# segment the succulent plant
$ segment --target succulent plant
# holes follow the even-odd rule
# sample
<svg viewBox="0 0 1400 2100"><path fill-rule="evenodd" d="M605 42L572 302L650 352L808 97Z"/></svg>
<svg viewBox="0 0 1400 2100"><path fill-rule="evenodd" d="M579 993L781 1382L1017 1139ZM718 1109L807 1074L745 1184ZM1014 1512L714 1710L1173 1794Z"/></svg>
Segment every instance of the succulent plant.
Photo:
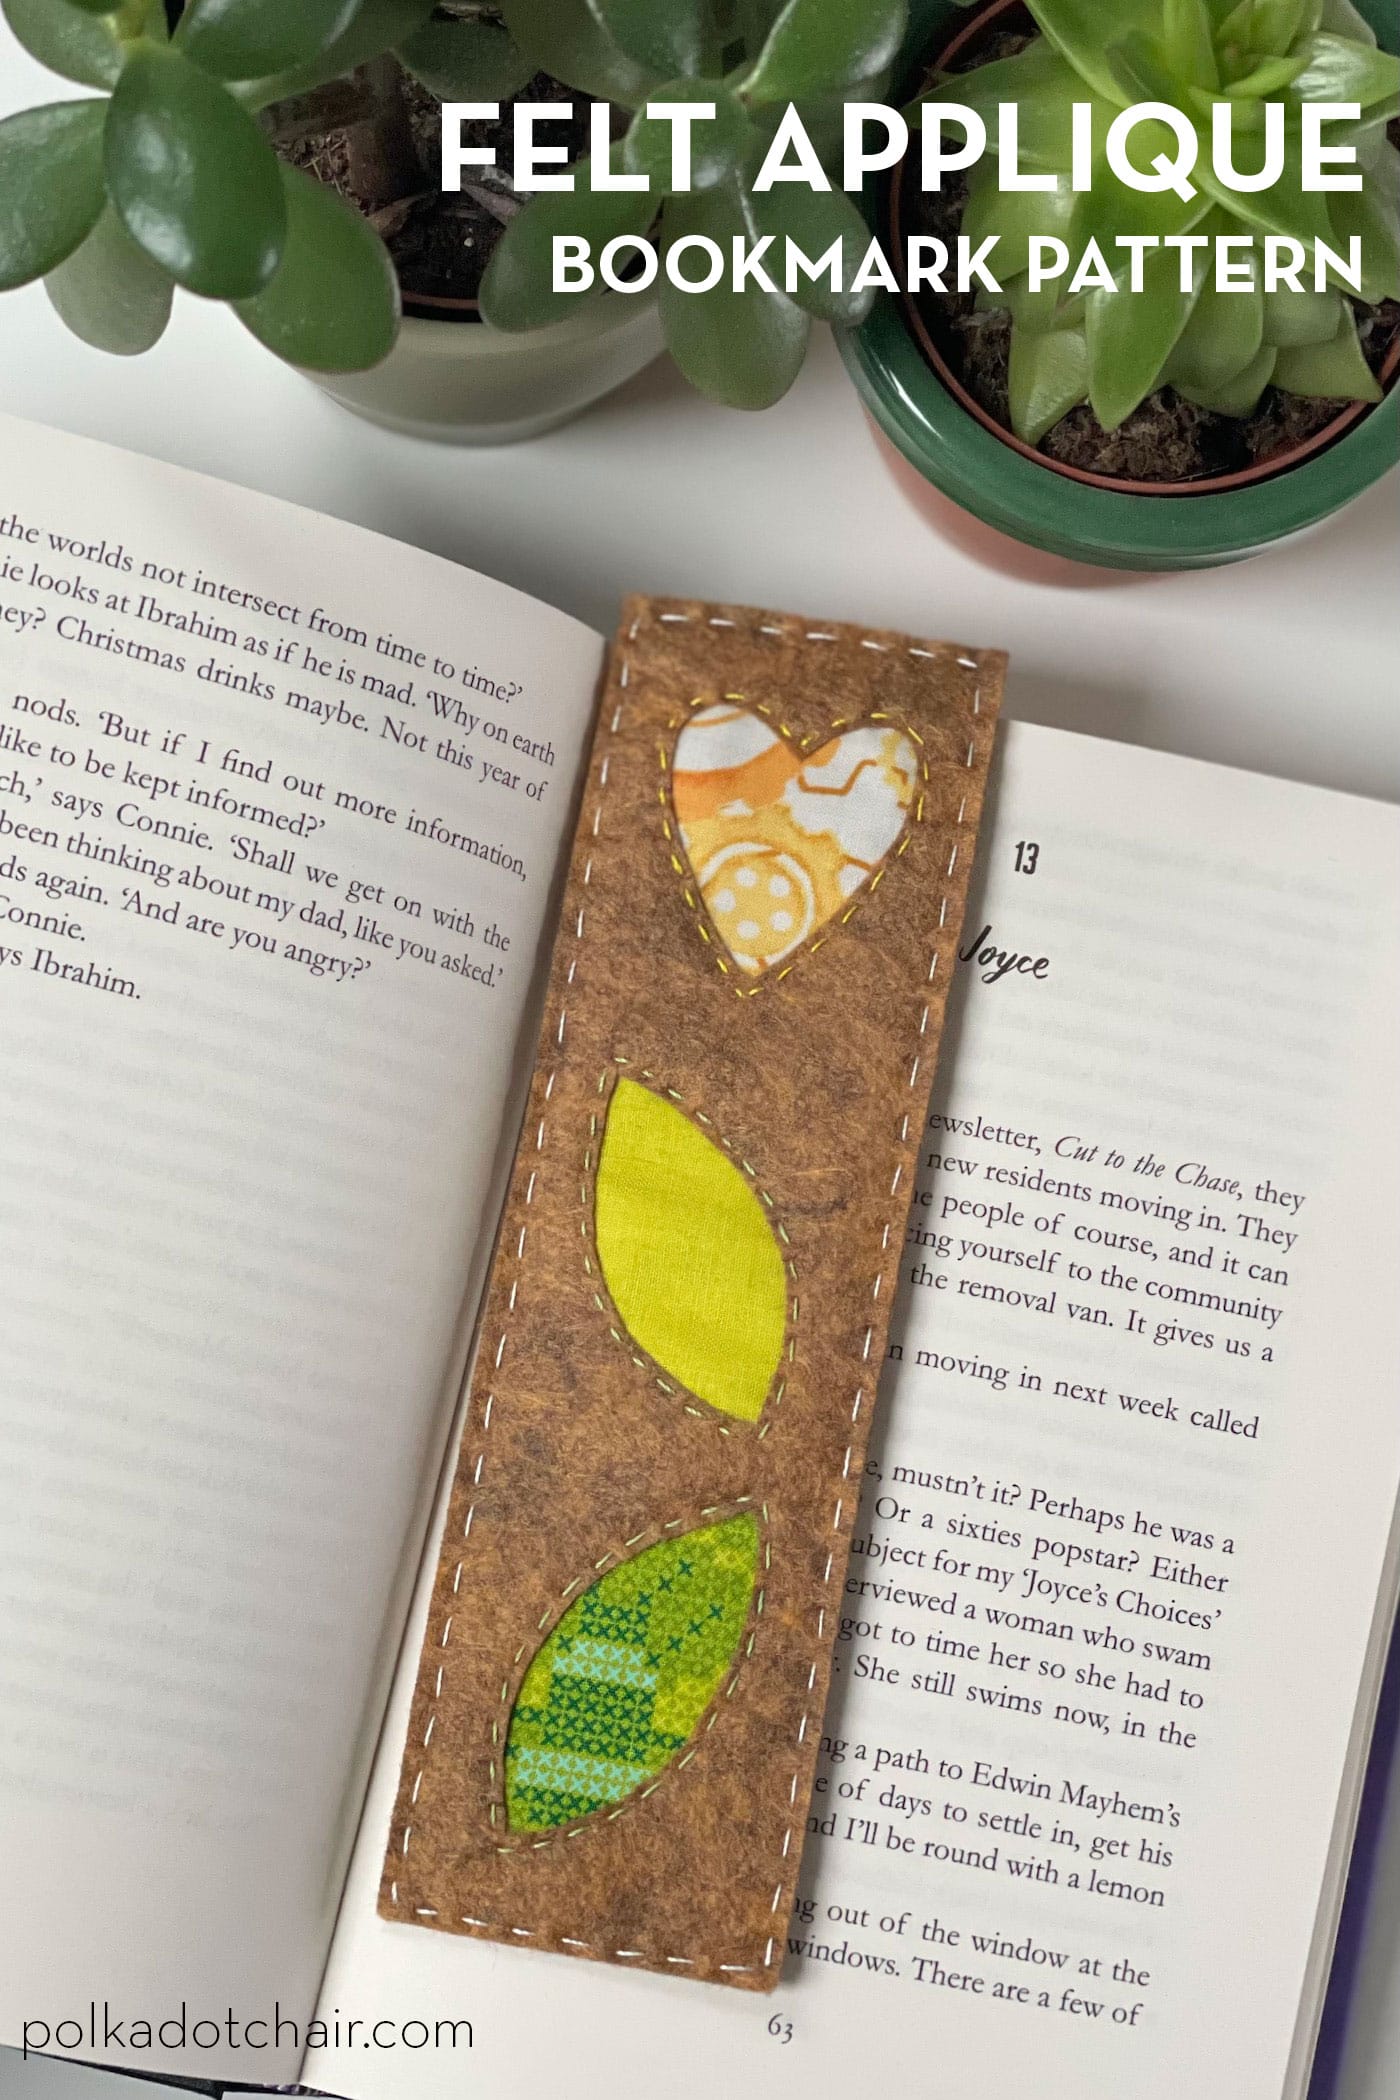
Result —
<svg viewBox="0 0 1400 2100"><path fill-rule="evenodd" d="M43 277L58 314L85 340L109 351L134 355L154 345L166 327L175 287L229 303L255 336L291 363L327 371L367 368L388 354L399 326L399 290L386 250L364 218L323 185L277 158L273 107L302 108L329 84L379 65L388 51L438 95L494 97L515 92L532 72L502 27L471 6L435 7L434 0L196 0L169 9L154 0L0 0L12 32L31 54L65 79L105 93L25 111L0 123L0 291ZM363 112L364 96L341 98L352 116ZM337 114L334 99L321 107L325 122Z"/></svg>
<svg viewBox="0 0 1400 2100"><path fill-rule="evenodd" d="M437 0L178 0L167 11L161 0L0 0L18 41L55 72L105 95L31 110L0 123L0 291L42 277L60 316L88 342L127 355L149 348L165 329L175 287L227 302L257 337L290 363L327 370L365 368L388 354L398 326L399 294L386 250L360 214L274 153L274 140L358 119L388 71L401 64L441 99L505 101L541 69L581 95L613 103L626 127L618 157L650 182L645 193L593 193L581 168L576 194L544 193L513 213L483 287L483 311L502 329L534 328L575 312L581 295L552 292L552 234L575 233L601 240L629 231L667 243L687 235L788 234L814 254L841 240L853 274L869 236L850 199L789 184L757 197L749 185L786 103L796 100L815 143L835 151L847 98L880 99L907 22L907 0ZM811 319L859 320L873 295L814 284L791 297L753 282L742 290L660 295L668 341L683 371L713 398L743 407L766 406L789 387L804 357ZM641 111L647 99L713 101L717 116L697 129L693 192L670 195L670 128Z"/></svg>
<svg viewBox="0 0 1400 2100"><path fill-rule="evenodd" d="M542 194L527 204L498 246L482 284L482 311L498 328L528 331L576 310L580 293L552 291L551 238L571 234L599 246L618 235L651 235L665 247L690 236L708 237L728 252L732 238L789 237L811 256L841 242L848 287L871 239L862 217L838 185L827 194L793 182L756 195L751 185L787 104L794 103L819 154L839 147L845 102L881 99L906 28L907 0L499 0L516 42L548 73L631 113L617 158L625 171L650 177L648 192L607 193L579 184L573 193ZM764 408L787 391L803 361L812 319L851 324L863 317L875 293L804 282L791 296L751 281L738 291L723 281L710 291L681 291L663 279L659 302L668 345L678 365L700 391L733 407ZM716 115L696 127L691 191L671 193L671 128L644 113L648 100L712 103Z"/></svg>
<svg viewBox="0 0 1400 2100"><path fill-rule="evenodd" d="M1034 445L1069 411L1087 401L1104 430L1115 430L1156 389L1167 383L1196 405L1239 419L1253 414L1267 385L1309 397L1375 401L1381 393L1360 345L1354 303L1334 281L1325 290L1266 289L1258 269L1244 290L1222 291L1203 267L1192 290L1182 291L1179 251L1164 246L1146 253L1142 290L1128 290L1117 235L1208 236L1235 233L1292 236L1311 252L1317 239L1344 253L1352 235L1361 239L1363 302L1400 297L1400 155L1387 138L1387 125L1400 109L1400 61L1384 52L1351 0L1026 0L1040 34L1014 55L938 80L929 92L972 108L993 124L1000 104L1017 104L1022 167L1059 177L1054 192L1000 191L996 155L989 152L972 175L961 229L978 241L999 235L992 263L1003 293L978 292L978 305L1011 313L1010 414L1015 434ZM1148 195L1124 184L1103 158L1107 128L1121 109L1151 100L1183 112L1198 133L1197 196L1189 204L1172 189ZM1360 192L1304 192L1300 179L1300 109L1307 102L1359 104L1359 122L1323 124L1324 143L1355 145L1364 185ZM1212 111L1223 100L1233 111L1236 166L1249 173L1251 139L1262 167L1266 100L1284 103L1283 177L1259 193L1238 193L1215 179L1211 155ZM1090 103L1095 144L1092 190L1071 192L1071 108ZM1030 289L1029 241L1037 235L1061 238L1071 253L1061 280ZM1097 239L1117 278L1116 287L1065 292L1090 239ZM1156 152L1180 150L1171 134L1142 125L1131 150L1134 165L1148 169Z"/></svg>

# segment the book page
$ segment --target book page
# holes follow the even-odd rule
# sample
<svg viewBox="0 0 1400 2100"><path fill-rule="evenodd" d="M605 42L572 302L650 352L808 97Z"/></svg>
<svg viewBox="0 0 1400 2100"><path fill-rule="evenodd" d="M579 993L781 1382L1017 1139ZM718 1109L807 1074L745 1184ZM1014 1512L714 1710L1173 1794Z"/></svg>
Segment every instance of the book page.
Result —
<svg viewBox="0 0 1400 2100"><path fill-rule="evenodd" d="M1375 1626L1394 1601L1388 1562L1400 1471L1396 1409L1396 921L1400 828L1391 810L1262 779L1009 724L908 1240L902 1298L850 1571L798 1911L783 1982L771 2000L385 1924L373 1911L420 1623L412 1627L320 2007L326 2033L305 2074L313 2085L370 2100L568 2088L589 2100L640 2093L664 2061L668 2089L687 2099L746 2085L776 2096L926 2090L930 2080L982 2100L1277 2100L1298 2090L1344 1839L1357 1779L1352 1730L1374 1690Z"/></svg>
<svg viewBox="0 0 1400 2100"><path fill-rule="evenodd" d="M335 1909L497 1201L554 887L602 658L597 636L512 591L344 525L50 432L6 421L0 441L0 1359L0 1858L0 2038L138 2068L281 2081L294 2076Z"/></svg>

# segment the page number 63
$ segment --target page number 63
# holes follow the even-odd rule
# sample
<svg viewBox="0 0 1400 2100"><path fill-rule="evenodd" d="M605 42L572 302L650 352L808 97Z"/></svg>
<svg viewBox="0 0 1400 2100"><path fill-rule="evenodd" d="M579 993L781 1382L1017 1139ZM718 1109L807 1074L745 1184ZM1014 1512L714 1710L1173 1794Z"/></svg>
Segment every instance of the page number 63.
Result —
<svg viewBox="0 0 1400 2100"><path fill-rule="evenodd" d="M794 2039L794 2028L791 2019L775 2013L767 2023L767 2034L785 2046Z"/></svg>

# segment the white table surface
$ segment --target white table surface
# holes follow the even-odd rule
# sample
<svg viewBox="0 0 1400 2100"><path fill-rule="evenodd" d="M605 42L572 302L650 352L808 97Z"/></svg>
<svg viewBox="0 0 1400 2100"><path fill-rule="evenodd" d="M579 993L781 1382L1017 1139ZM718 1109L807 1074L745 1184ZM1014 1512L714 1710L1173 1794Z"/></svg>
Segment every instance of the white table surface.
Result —
<svg viewBox="0 0 1400 2100"><path fill-rule="evenodd" d="M183 299L167 340L141 361L107 360L69 339L37 288L0 299L0 409L111 441L373 527L513 583L607 630L623 591L644 590L752 602L1009 648L1013 661L1007 704L1011 715L1392 800L1400 799L1400 514L1394 477L1316 533L1247 564L1188 576L1047 583L1010 577L967 557L928 523L912 476L896 476L824 338L789 399L759 419L720 411L697 399L663 363L568 428L523 447L459 451L395 437L355 421L259 350L226 312ZM1384 1862L1341 2100L1400 2100L1400 1814ZM0 23L0 113L54 97L53 83L18 52ZM0 2100L61 2100L52 2075L0 2053ZM80 2100L126 2100L136 2088L93 2076Z"/></svg>

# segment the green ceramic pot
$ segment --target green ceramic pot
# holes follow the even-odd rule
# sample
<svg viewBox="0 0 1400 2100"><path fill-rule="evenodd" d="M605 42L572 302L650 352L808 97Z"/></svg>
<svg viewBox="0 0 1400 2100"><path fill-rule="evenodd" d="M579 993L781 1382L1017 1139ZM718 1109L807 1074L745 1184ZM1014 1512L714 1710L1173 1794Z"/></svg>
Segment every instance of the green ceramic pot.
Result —
<svg viewBox="0 0 1400 2100"><path fill-rule="evenodd" d="M864 325L843 337L843 356L865 405L886 436L922 475L962 510L1027 547L1095 566L1140 571L1207 567L1237 560L1307 529L1344 507L1400 460L1400 387L1392 383L1383 403L1345 417L1292 464L1271 463L1225 484L1193 492L1190 485L1134 490L1067 473L1021 446L961 403L920 347L896 296L882 296ZM955 0L913 0L903 79L896 79L896 101L914 95L927 65L974 16ZM1387 49L1398 49L1395 0L1356 0ZM879 226L889 206L885 187L872 185L864 201L871 227Z"/></svg>

